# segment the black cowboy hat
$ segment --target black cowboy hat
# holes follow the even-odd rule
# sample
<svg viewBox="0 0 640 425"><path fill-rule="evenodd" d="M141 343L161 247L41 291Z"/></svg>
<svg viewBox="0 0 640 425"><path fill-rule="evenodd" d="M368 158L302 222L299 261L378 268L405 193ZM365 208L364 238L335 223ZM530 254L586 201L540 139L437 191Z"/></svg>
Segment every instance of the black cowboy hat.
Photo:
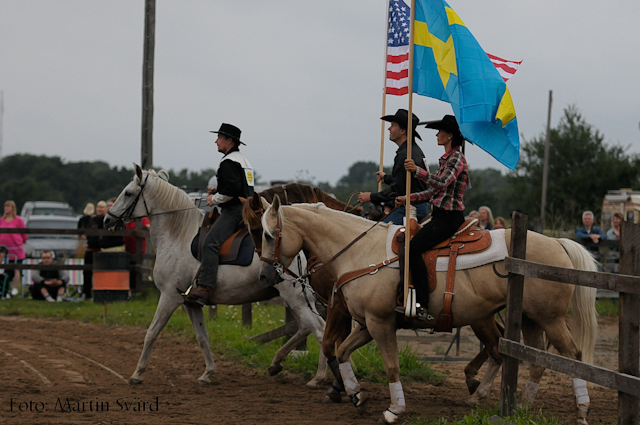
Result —
<svg viewBox="0 0 640 425"><path fill-rule="evenodd" d="M394 115L387 115L380 118L383 120L389 122L396 122L401 128L406 130L408 127L408 111L405 109L398 109ZM412 114L413 133L418 139L422 140L420 135L415 130L419 122L418 117L414 114Z"/></svg>
<svg viewBox="0 0 640 425"><path fill-rule="evenodd" d="M239 143L244 145L246 144L240 141L241 130L237 127L233 125L225 123L222 123L218 131L209 131L212 133L216 133L221 134L225 136L230 137L235 140Z"/></svg>
<svg viewBox="0 0 640 425"><path fill-rule="evenodd" d="M440 120L426 122L420 124L426 124L426 128L436 129L439 130L443 130L449 133L454 134L461 133L455 116L451 115L446 115Z"/></svg>

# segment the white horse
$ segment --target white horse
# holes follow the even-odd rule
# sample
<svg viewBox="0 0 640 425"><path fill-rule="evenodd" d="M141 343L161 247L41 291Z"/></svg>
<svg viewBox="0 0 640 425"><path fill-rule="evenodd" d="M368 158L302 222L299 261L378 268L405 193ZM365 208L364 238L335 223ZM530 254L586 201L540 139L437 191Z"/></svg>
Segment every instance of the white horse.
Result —
<svg viewBox="0 0 640 425"><path fill-rule="evenodd" d="M191 241L198 231L204 214L197 209L186 193L168 182L168 177L165 171L143 170L135 163L135 174L131 182L123 189L104 220L105 228L114 228L118 223L129 221L135 217L149 216L151 224L150 235L157 256L153 272L155 285L161 291L157 309L145 337L144 346L135 371L130 378L130 384L142 383L142 374L146 369L153 344L177 307L183 305L193 325L198 343L203 351L206 368L198 383L205 384L210 383L210 377L215 371L215 364L211 352L202 308L186 304L177 289L185 289L193 282L200 263L191 255ZM313 302L309 303L301 290L301 284L294 289L290 283L280 283L274 287L259 280L260 259L255 252L250 266L219 265L217 284L211 298L215 304L238 305L272 299L279 294L291 310L298 324L298 332L278 350L269 369L271 375L283 369L280 363L311 332L321 343L326 323L315 309ZM327 362L321 350L317 375L306 385L315 387L327 377Z"/></svg>

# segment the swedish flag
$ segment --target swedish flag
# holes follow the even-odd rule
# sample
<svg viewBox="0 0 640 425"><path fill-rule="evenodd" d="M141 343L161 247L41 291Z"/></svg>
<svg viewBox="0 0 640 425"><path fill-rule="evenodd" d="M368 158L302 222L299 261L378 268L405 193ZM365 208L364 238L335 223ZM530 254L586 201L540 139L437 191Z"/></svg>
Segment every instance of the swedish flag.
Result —
<svg viewBox="0 0 640 425"><path fill-rule="evenodd" d="M444 0L416 0L415 11L413 92L447 102L451 104L463 135L469 140L490 154L510 169L515 169L519 159L519 137L515 109L507 86L487 55L458 16Z"/></svg>

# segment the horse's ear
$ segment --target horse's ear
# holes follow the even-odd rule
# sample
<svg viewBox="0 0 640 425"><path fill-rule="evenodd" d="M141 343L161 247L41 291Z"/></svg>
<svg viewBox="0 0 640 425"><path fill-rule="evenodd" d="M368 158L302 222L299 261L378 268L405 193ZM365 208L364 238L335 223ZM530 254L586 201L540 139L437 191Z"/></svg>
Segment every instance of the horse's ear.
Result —
<svg viewBox="0 0 640 425"><path fill-rule="evenodd" d="M160 170L157 174L159 178L167 182L169 181L169 173L165 170Z"/></svg>
<svg viewBox="0 0 640 425"><path fill-rule="evenodd" d="M255 206L256 208L261 205L261 202L260 197L257 192L256 194L254 191L253 197L250 204L253 208Z"/></svg>
<svg viewBox="0 0 640 425"><path fill-rule="evenodd" d="M142 179L142 170L140 166L138 164L134 163L133 162L135 172L139 179Z"/></svg>
<svg viewBox="0 0 640 425"><path fill-rule="evenodd" d="M263 197L260 198L262 205L262 207L266 210L272 205Z"/></svg>
<svg viewBox="0 0 640 425"><path fill-rule="evenodd" d="M272 205L272 209L275 211L277 211L280 209L281 203L280 199L278 195L275 195L273 201Z"/></svg>

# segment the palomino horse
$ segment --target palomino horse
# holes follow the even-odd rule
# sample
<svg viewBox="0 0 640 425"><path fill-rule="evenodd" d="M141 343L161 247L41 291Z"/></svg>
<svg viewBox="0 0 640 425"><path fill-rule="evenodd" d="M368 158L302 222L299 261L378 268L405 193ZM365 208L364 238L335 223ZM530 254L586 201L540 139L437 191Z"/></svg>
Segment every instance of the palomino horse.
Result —
<svg viewBox="0 0 640 425"><path fill-rule="evenodd" d="M105 218L105 227L112 228L121 221L128 221L135 217L149 216L151 222L150 235L156 254L156 259L153 274L155 283L160 292L157 310L147 331L142 352L136 369L130 379L130 383L137 384L142 382L142 374L146 369L153 344L177 307L185 303L176 288L185 289L192 283L200 264L192 255L190 249L192 239L197 233L203 218L203 213L196 208L186 193L168 182L166 173L144 170L135 164L135 174L132 181L123 190ZM299 342L312 332L321 344L325 323L313 306L309 307L301 290L283 282L277 285L275 289L259 280L259 257L254 253L251 265L245 267L220 264L216 289L213 294L213 301L217 304L237 305L267 300L279 295L290 308L299 326L298 331L276 354L269 369L281 370L280 363ZM210 376L215 372L215 364L211 352L202 308L185 304L185 308L193 325L198 343L202 349L206 366L205 372L197 381L203 384L210 383ZM321 352L317 374L307 385L315 387L326 378L327 364Z"/></svg>
<svg viewBox="0 0 640 425"><path fill-rule="evenodd" d="M352 319L341 292L333 293L333 284L339 278L326 269L320 269L309 277L316 295L325 302L331 298L331 303L327 305L326 320L327 324L322 342L322 350L334 375L335 379L327 393L328 400L339 403L342 399L341 392L345 391L339 370L339 366L336 356L336 345L340 345L351 331ZM263 231L261 219L265 211L260 198L264 198L271 203L276 196L285 200L284 204L324 202L329 208L339 211L344 211L361 216L362 208L353 208L329 196L318 188L295 183L291 183L283 186L275 186L256 194L244 204L243 218L251 233L257 252L261 252ZM501 336L503 328L488 322L470 325L485 346L465 368L464 372L468 389L471 395L467 403L471 405L481 404L488 396L493 379L501 361L493 343ZM530 377L522 396L522 403L529 405L533 403L544 369L530 365ZM524 341L539 337L540 329L525 316L523 320ZM476 378L481 367L491 355L496 361L491 362L492 373L486 374L487 378L482 382ZM585 359L585 354L594 351L587 346L583 353L583 362ZM579 346L582 350L586 342L579 338ZM269 369L270 373L274 374L280 371Z"/></svg>
<svg viewBox="0 0 640 425"><path fill-rule="evenodd" d="M301 249L325 262L325 267L337 276L372 265L378 265L386 260L385 245L388 225L379 225L372 228L370 221L328 209L322 204L302 204L282 207L277 197L271 207L264 201L265 212L262 221L264 230L262 257L272 259L280 267L286 268ZM405 412L405 399L400 381L397 343L395 334L396 318L395 311L399 280L398 271L381 266L375 274L367 274L348 283L340 289L350 314L359 324L339 347L337 355L341 374L348 394L357 408L364 408L367 399L347 360L352 352L372 339L376 341L383 357L391 394L391 404L383 414L382 421L389 423L398 423L400 415ZM596 327L593 291L586 288L528 278L525 281L523 312L541 331L528 344L544 350L541 336L543 331L560 354L569 358L580 360L582 355L567 326L567 313L575 290L574 325L587 340L595 341ZM493 265L504 271L503 261L455 273L455 296L452 308L454 327L485 323L487 328L495 327L494 314L505 306L507 293L507 281L494 273ZM563 267L595 271L598 265L582 246L567 239L553 239L530 231L527 238L527 260ZM578 420L585 424L589 400L585 381L574 380L578 406ZM430 298L429 311L436 314L442 309L446 273L439 271L437 286ZM265 263L261 268L261 279L274 283L279 277L273 265ZM339 256L335 255L366 232L364 236ZM435 327L435 320L427 320L425 327ZM505 231L505 238L509 240L511 231ZM490 372L497 373L495 366Z"/></svg>

